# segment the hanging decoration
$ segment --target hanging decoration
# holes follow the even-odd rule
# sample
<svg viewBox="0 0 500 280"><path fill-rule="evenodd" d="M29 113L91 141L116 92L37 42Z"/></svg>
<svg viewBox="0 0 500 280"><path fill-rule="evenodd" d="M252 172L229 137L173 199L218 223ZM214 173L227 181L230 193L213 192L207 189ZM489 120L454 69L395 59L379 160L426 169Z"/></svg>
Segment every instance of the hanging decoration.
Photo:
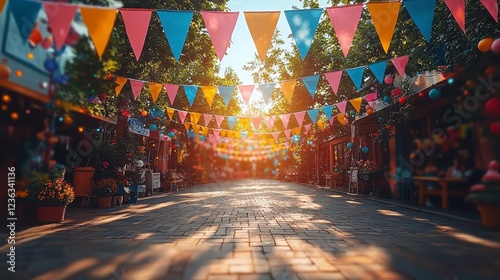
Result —
<svg viewBox="0 0 500 280"><path fill-rule="evenodd" d="M210 37L219 61L222 61L230 42L231 37L239 15L239 12L229 12L207 11L201 11L200 13L203 19L209 35Z"/></svg>
<svg viewBox="0 0 500 280"><path fill-rule="evenodd" d="M170 48L174 57L176 61L179 61L191 23L193 16L193 12L187 11L163 11L159 10L157 14L162 24L164 32Z"/></svg>
<svg viewBox="0 0 500 280"><path fill-rule="evenodd" d="M138 62L141 55L149 27L152 11L151 9L143 9L121 8L120 11L124 22L127 35L135 56L135 57Z"/></svg>
<svg viewBox="0 0 500 280"><path fill-rule="evenodd" d="M330 19L333 28L341 46L342 51L345 57L347 57L350 48L355 35L362 12L363 8L363 4L356 4L356 5L332 7L326 9Z"/></svg>
<svg viewBox="0 0 500 280"><path fill-rule="evenodd" d="M435 5L436 0L404 0L404 5L410 16L426 40L430 43L432 27L434 17L434 13Z"/></svg>
<svg viewBox="0 0 500 280"><path fill-rule="evenodd" d="M59 50L61 50L64 44L69 32L71 28L71 24L75 16L78 6L59 3L47 2L43 2L43 6L47 16L48 20L48 25L51 31L54 40L55 46Z"/></svg>
<svg viewBox="0 0 500 280"><path fill-rule="evenodd" d="M393 36L400 8L400 2L399 1L395 2L378 2L370 3L366 4L376 30L384 50L387 54Z"/></svg>
<svg viewBox="0 0 500 280"><path fill-rule="evenodd" d="M89 35L93 42L98 55L101 60L102 56L106 48L112 31L115 23L117 12L115 9L98 8L85 6L81 6L80 9L82 19L86 26L89 33Z"/></svg>
<svg viewBox="0 0 500 280"><path fill-rule="evenodd" d="M245 19L258 53L259 57L262 62L265 60L267 53L271 43L272 37L274 33L280 16L280 12L244 12Z"/></svg>
<svg viewBox="0 0 500 280"><path fill-rule="evenodd" d="M443 0L444 2L447 6L455 19L465 35L466 32L465 21L465 0Z"/></svg>
<svg viewBox="0 0 500 280"><path fill-rule="evenodd" d="M294 39L302 59L304 60L312 44L313 38L317 28L323 9L309 9L307 10L288 10L284 12L291 30Z"/></svg>

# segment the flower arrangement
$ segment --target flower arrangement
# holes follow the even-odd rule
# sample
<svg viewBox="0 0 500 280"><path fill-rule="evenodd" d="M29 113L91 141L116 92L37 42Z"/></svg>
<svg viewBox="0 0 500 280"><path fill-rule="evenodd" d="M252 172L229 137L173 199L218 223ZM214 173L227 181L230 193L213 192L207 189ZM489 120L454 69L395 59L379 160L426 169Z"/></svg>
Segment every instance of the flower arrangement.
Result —
<svg viewBox="0 0 500 280"><path fill-rule="evenodd" d="M500 173L497 171L500 170L500 164L496 161L491 161L488 167L488 171L484 175L480 184L473 185L470 189L470 193L465 199L466 201L474 203L478 205L488 205L500 207Z"/></svg>
<svg viewBox="0 0 500 280"><path fill-rule="evenodd" d="M354 163L354 166L356 166L359 168L359 172L362 174L366 174L374 172L377 170L377 166L375 162L376 161L364 160L361 159Z"/></svg>
<svg viewBox="0 0 500 280"><path fill-rule="evenodd" d="M39 204L42 206L66 206L73 202L75 195L71 184L65 181L63 176L55 180L49 179L40 190L38 197Z"/></svg>
<svg viewBox="0 0 500 280"><path fill-rule="evenodd" d="M105 178L97 181L95 183L93 187L93 193L97 195L98 196L112 196L118 192L118 188L116 180L112 178Z"/></svg>
<svg viewBox="0 0 500 280"><path fill-rule="evenodd" d="M125 175L121 174L122 173L117 172L116 176L116 180L118 187L128 188L129 187L132 185L132 182L130 178Z"/></svg>

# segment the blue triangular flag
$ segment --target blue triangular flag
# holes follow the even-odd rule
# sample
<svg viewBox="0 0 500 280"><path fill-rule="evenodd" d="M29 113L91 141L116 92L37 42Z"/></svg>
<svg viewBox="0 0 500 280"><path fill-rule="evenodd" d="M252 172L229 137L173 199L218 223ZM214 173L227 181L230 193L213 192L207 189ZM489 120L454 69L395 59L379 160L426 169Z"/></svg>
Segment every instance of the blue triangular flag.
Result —
<svg viewBox="0 0 500 280"><path fill-rule="evenodd" d="M227 119L229 126L231 130L234 128L235 123L237 119L235 116L228 116Z"/></svg>
<svg viewBox="0 0 500 280"><path fill-rule="evenodd" d="M267 83L265 84L260 84L258 85L263 97L263 98L267 105L268 104L271 94L275 87L275 83Z"/></svg>
<svg viewBox="0 0 500 280"><path fill-rule="evenodd" d="M330 105L322 107L322 110L325 115L326 115L328 121L329 120L330 120L332 115L333 109L333 105Z"/></svg>
<svg viewBox="0 0 500 280"><path fill-rule="evenodd" d="M312 97L314 98L319 80L320 76L319 75L315 75L313 76L303 77L302 80Z"/></svg>
<svg viewBox="0 0 500 280"><path fill-rule="evenodd" d="M384 82L384 78L385 72L387 65L387 61L384 61L380 62L368 65L369 68L375 76L379 83L383 83Z"/></svg>
<svg viewBox="0 0 500 280"><path fill-rule="evenodd" d="M13 16L23 43L27 41L35 24L38 14L41 8L42 2L26 1L17 0L15 1L9 1L9 8Z"/></svg>
<svg viewBox="0 0 500 280"><path fill-rule="evenodd" d="M198 90L198 86L194 85L183 85L184 90L188 99L190 105L191 107L193 103L196 96L197 90Z"/></svg>
<svg viewBox="0 0 500 280"><path fill-rule="evenodd" d="M284 12L293 35L296 44L302 59L304 60L311 46L313 38L317 29L318 23L324 9L307 9L305 10L288 10Z"/></svg>
<svg viewBox="0 0 500 280"><path fill-rule="evenodd" d="M436 0L404 0L404 5L410 16L417 26L426 40L430 42L433 21L434 15L435 4Z"/></svg>
<svg viewBox="0 0 500 280"><path fill-rule="evenodd" d="M228 106L229 103L233 93L235 86L218 86L218 89L219 93L223 100L226 106Z"/></svg>
<svg viewBox="0 0 500 280"><path fill-rule="evenodd" d="M318 109L315 108L315 109L308 110L307 112L313 123L315 123L317 119L318 115Z"/></svg>
<svg viewBox="0 0 500 280"><path fill-rule="evenodd" d="M358 91L360 89L364 72L364 66L362 66L360 67L348 69L346 71L355 85Z"/></svg>
<svg viewBox="0 0 500 280"><path fill-rule="evenodd" d="M193 12L185 11L161 11L157 11L157 12L163 27L166 37L176 61L178 61L180 57L189 29L193 16Z"/></svg>

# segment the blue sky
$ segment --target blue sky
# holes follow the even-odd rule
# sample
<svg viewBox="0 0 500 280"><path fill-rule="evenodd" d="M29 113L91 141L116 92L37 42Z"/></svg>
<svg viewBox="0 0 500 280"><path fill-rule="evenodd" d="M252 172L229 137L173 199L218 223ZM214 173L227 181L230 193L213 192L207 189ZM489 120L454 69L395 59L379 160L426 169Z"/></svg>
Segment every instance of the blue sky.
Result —
<svg viewBox="0 0 500 280"><path fill-rule="evenodd" d="M249 11L281 11L280 18L276 29L280 30L286 46L288 46L293 42L287 38L291 31L285 17L283 11L290 10L292 6L302 7L302 3L298 0L230 0L228 5L231 11L236 11L240 12L232 37L232 42L225 55L221 63L221 75L227 67L232 67L235 71L243 84L254 84L250 72L242 70L243 65L252 60L256 53L256 49L246 23L244 16L242 12ZM324 8L329 7L326 0L319 0L320 8ZM323 14L323 17L327 15Z"/></svg>

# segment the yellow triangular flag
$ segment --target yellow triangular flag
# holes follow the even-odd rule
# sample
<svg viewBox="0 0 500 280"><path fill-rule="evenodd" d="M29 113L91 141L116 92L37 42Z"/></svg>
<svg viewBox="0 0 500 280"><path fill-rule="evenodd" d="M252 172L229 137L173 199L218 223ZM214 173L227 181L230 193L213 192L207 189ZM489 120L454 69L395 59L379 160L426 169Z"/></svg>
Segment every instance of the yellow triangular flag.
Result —
<svg viewBox="0 0 500 280"><path fill-rule="evenodd" d="M150 92L151 95L154 102L156 102L157 99L163 87L163 84L149 82L148 84Z"/></svg>
<svg viewBox="0 0 500 280"><path fill-rule="evenodd" d="M234 134L234 138L239 139L241 138L241 133L237 131L235 131Z"/></svg>
<svg viewBox="0 0 500 280"><path fill-rule="evenodd" d="M360 110L362 99L362 97L358 97L360 98L351 99L350 102L353 106L356 111L359 112Z"/></svg>
<svg viewBox="0 0 500 280"><path fill-rule="evenodd" d="M201 116L201 113L190 112L190 119L193 124L197 124Z"/></svg>
<svg viewBox="0 0 500 280"><path fill-rule="evenodd" d="M323 131L325 127L325 124L323 120L319 120L318 119L317 124L321 131Z"/></svg>
<svg viewBox="0 0 500 280"><path fill-rule="evenodd" d="M344 124L344 122L345 116L343 114L339 114L338 113L337 118L340 124Z"/></svg>
<svg viewBox="0 0 500 280"><path fill-rule="evenodd" d="M174 113L174 109L172 108L167 108L167 114L170 120L172 120Z"/></svg>
<svg viewBox="0 0 500 280"><path fill-rule="evenodd" d="M250 123L250 118L240 118L240 121L244 130L247 130Z"/></svg>
<svg viewBox="0 0 500 280"><path fill-rule="evenodd" d="M220 136L222 137L226 137L227 135L227 131L225 130L221 130Z"/></svg>
<svg viewBox="0 0 500 280"><path fill-rule="evenodd" d="M192 127L195 134L199 134L199 129L200 129L199 125L195 124L197 123L192 123Z"/></svg>
<svg viewBox="0 0 500 280"><path fill-rule="evenodd" d="M292 135L299 135L301 131L301 127L297 127L293 128L291 132L292 132Z"/></svg>
<svg viewBox="0 0 500 280"><path fill-rule="evenodd" d="M184 126L185 126L187 132L189 129L191 124L188 122L184 122Z"/></svg>
<svg viewBox="0 0 500 280"><path fill-rule="evenodd" d="M117 96L118 96L126 83L128 80L127 78L123 77L117 77L115 82L118 84L115 88L116 97Z"/></svg>
<svg viewBox="0 0 500 280"><path fill-rule="evenodd" d="M212 107L217 88L216 86L200 86L200 87L202 90L209 106Z"/></svg>
<svg viewBox="0 0 500 280"><path fill-rule="evenodd" d="M256 47L261 61L264 61L268 50L270 46L273 35L277 25L278 19L279 21L280 11L276 12L244 12L245 18L250 32L253 40Z"/></svg>
<svg viewBox="0 0 500 280"><path fill-rule="evenodd" d="M105 50L115 23L117 11L116 9L100 8L91 7L87 6L80 6L80 10L82 18L84 22L87 27L89 34L93 42L97 52L101 59Z"/></svg>
<svg viewBox="0 0 500 280"><path fill-rule="evenodd" d="M231 130L227 131L227 137L229 138L233 138L234 134L233 131L229 131Z"/></svg>
<svg viewBox="0 0 500 280"><path fill-rule="evenodd" d="M283 92L283 93L288 101L290 103L292 99L294 90L297 82L296 80L290 80L288 81L280 82L280 86Z"/></svg>
<svg viewBox="0 0 500 280"><path fill-rule="evenodd" d="M208 134L208 132L209 128L204 126L200 127L202 128L203 134L203 135L207 136Z"/></svg>
<svg viewBox="0 0 500 280"><path fill-rule="evenodd" d="M0 0L0 15L2 12L4 7L7 0Z"/></svg>
<svg viewBox="0 0 500 280"><path fill-rule="evenodd" d="M371 2L366 4L373 22L378 35L383 47L384 51L387 53L392 39L398 17L399 12L400 8L400 1L395 2Z"/></svg>

